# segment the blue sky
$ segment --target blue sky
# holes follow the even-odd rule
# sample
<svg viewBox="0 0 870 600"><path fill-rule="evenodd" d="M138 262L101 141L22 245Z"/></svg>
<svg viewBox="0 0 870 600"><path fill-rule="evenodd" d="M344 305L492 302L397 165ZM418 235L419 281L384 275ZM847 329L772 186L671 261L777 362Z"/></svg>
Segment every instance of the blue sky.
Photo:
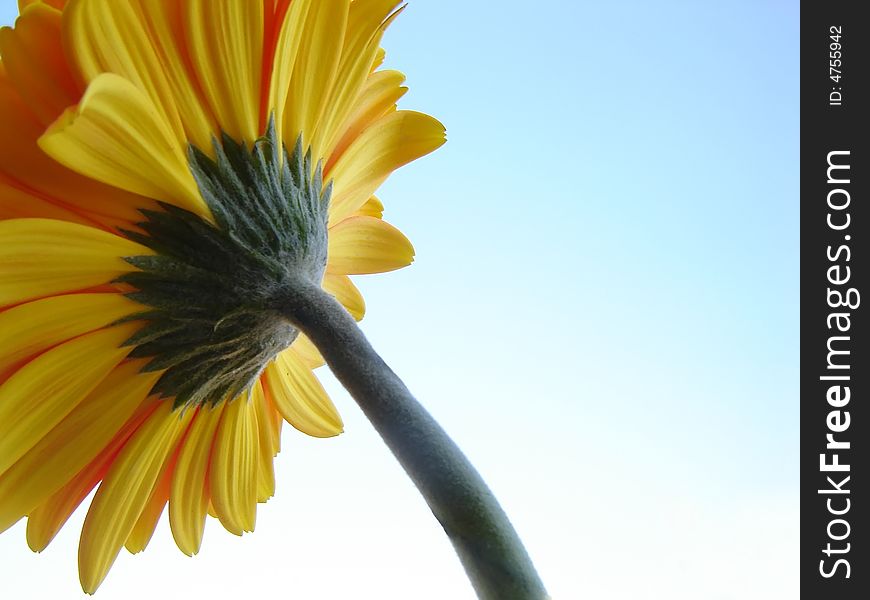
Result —
<svg viewBox="0 0 870 600"><path fill-rule="evenodd" d="M373 344L471 457L514 520L554 597L772 599L796 597L798 520L798 137L798 2L579 2L555 0L534 11L527 2L477 3L415 0L385 37L389 66L406 71L411 89L402 106L435 114L448 127L448 145L395 175L380 189L387 217L415 243L418 260L404 272L359 279L370 310L363 325ZM427 509L345 392L323 374L346 421L346 434L335 440L309 440L287 429L277 465L278 496L260 509L256 533L239 540L211 524L200 556L189 560L174 549L165 522L143 557L122 556L97 596L103 599L166 596L167 580L177 592L231 598L248 589L300 598L471 598L462 570ZM80 514L43 556L31 556L20 525L0 537L5 596L79 598L75 553ZM0 23L14 21L14 2L3 0Z"/></svg>

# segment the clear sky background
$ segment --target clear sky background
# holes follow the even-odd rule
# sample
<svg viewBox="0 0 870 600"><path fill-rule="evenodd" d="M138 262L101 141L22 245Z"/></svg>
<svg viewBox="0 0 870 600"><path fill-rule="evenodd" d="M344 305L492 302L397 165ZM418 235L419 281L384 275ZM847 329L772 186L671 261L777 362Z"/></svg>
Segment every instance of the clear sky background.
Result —
<svg viewBox="0 0 870 600"><path fill-rule="evenodd" d="M553 597L561 599L776 600L798 597L798 275L799 23L797 1L744 1L484 2L414 0L385 37L389 66L407 72L411 89L402 106L433 113L447 125L449 141L443 149L396 174L381 190L386 216L415 242L417 262L402 272L358 279L370 307L363 326L376 348L460 444L491 485L522 535ZM201 554L191 560L175 549L165 518L145 554L133 558L124 551L96 597L103 600L138 598L472 599L472 593L451 547L424 503L347 394L326 372L321 373L346 422L346 434L334 440L311 440L286 428L277 464L278 496L260 507L256 533L237 539L210 519ZM80 599L75 552L83 514L81 510L42 556L29 553L22 523L0 536L0 597L25 599ZM14 22L15 1L0 0L0 24Z"/></svg>

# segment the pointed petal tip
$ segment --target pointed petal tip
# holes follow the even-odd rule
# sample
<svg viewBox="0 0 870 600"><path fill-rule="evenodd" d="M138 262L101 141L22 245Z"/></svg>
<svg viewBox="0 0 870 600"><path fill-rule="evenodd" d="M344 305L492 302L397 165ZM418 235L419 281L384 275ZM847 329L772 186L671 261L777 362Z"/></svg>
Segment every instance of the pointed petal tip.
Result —
<svg viewBox="0 0 870 600"><path fill-rule="evenodd" d="M28 519L26 531L26 542L31 551L38 554L42 553L47 547L51 540L51 538L47 538L43 531L37 532L31 525L32 521Z"/></svg>
<svg viewBox="0 0 870 600"><path fill-rule="evenodd" d="M310 423L298 423L293 421L287 420L288 423L298 431L312 437L320 439L327 439L336 437L344 433L344 427L339 416L339 421L330 423L320 422L318 427L312 427Z"/></svg>
<svg viewBox="0 0 870 600"><path fill-rule="evenodd" d="M42 540L38 540L28 535L26 540L28 546L31 551L37 554L40 554L44 551L48 544L49 543Z"/></svg>

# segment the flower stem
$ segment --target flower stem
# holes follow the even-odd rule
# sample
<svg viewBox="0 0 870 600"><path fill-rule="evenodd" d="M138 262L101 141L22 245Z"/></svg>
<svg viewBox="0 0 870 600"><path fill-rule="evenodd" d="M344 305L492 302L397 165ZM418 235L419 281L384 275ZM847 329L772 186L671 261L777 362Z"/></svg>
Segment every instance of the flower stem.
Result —
<svg viewBox="0 0 870 600"><path fill-rule="evenodd" d="M519 537L489 488L457 446L375 351L353 319L339 303L319 287L309 282L301 282L286 296L280 311L313 341L338 379L350 393L418 488L453 544L479 598L498 600L540 600L549 597Z"/></svg>

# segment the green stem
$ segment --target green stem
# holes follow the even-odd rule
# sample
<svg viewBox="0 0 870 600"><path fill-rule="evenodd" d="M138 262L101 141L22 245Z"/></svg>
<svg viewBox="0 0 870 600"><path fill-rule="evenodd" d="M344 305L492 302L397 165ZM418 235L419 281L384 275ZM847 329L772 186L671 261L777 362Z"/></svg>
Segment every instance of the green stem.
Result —
<svg viewBox="0 0 870 600"><path fill-rule="evenodd" d="M478 596L488 600L541 600L549 597L521 541L500 505L481 477L456 445L374 350L353 319L341 305L319 287L307 281L293 286L279 310L313 341L336 376L353 397L416 485L453 544Z"/></svg>

